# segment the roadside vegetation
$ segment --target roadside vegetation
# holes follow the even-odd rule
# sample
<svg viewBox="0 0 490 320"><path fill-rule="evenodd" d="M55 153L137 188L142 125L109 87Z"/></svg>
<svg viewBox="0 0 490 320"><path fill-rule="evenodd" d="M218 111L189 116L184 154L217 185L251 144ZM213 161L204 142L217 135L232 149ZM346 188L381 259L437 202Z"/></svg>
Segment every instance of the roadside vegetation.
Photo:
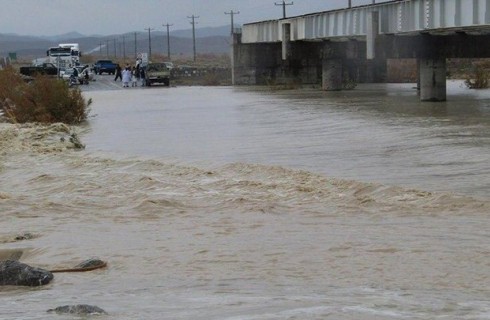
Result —
<svg viewBox="0 0 490 320"><path fill-rule="evenodd" d="M465 80L465 84L468 88L473 89L484 89L489 87L490 67L490 61L477 61L472 64L472 71L466 75Z"/></svg>
<svg viewBox="0 0 490 320"><path fill-rule="evenodd" d="M28 122L49 123L61 122L67 124L78 124L86 120L90 110L91 98L87 102L78 88L70 88L65 81L50 77L44 76L36 76L33 81L26 82L22 76L12 68L7 68L0 71L0 108L3 112L7 120L13 123L24 123Z"/></svg>

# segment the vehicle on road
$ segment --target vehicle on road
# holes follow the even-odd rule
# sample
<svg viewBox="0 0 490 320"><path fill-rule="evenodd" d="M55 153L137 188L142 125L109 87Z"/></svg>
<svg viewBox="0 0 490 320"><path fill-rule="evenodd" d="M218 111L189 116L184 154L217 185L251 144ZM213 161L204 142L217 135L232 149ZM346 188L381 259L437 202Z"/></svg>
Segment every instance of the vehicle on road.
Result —
<svg viewBox="0 0 490 320"><path fill-rule="evenodd" d="M47 50L47 52L48 62L52 63L60 69L70 68L71 67L76 64L74 63L72 59L72 51L70 47L52 47Z"/></svg>
<svg viewBox="0 0 490 320"><path fill-rule="evenodd" d="M93 73L91 73L88 67L82 68L84 67L73 67L75 68L70 68L66 69L65 70L61 77L62 77L63 80L68 81L72 86L72 82L74 78L76 83L81 84L89 84L89 81L93 80ZM76 78L73 75L76 68L78 76ZM86 71L88 72L88 79L86 76L85 70ZM90 76L91 74L92 78Z"/></svg>
<svg viewBox="0 0 490 320"><path fill-rule="evenodd" d="M98 74L107 73L112 75L115 74L117 64L113 63L112 60L98 60L94 65L94 70L96 74Z"/></svg>
<svg viewBox="0 0 490 320"><path fill-rule="evenodd" d="M95 77L93 70L91 69L89 65L84 65L82 66L78 66L76 67L80 76L81 76L88 81L93 81Z"/></svg>
<svg viewBox="0 0 490 320"><path fill-rule="evenodd" d="M165 86L169 86L170 84L170 71L166 65L165 63L150 63L146 66L146 70L145 81L146 86L150 86L153 84L157 83L161 83L165 85Z"/></svg>
<svg viewBox="0 0 490 320"><path fill-rule="evenodd" d="M72 66L77 65L80 63L81 52L78 43L61 43L60 42L59 47L64 48L68 48L71 50L71 54Z"/></svg>
<svg viewBox="0 0 490 320"><path fill-rule="evenodd" d="M20 72L21 74L26 76L43 75L55 75L55 77L58 73L58 69L57 66L51 63L43 63L43 64L35 66L28 66L20 67Z"/></svg>

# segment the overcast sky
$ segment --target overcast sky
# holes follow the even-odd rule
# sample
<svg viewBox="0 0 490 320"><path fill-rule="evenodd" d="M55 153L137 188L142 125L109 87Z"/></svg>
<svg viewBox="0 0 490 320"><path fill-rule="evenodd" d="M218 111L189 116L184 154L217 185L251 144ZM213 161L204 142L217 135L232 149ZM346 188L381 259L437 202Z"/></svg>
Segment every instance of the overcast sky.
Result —
<svg viewBox="0 0 490 320"><path fill-rule="evenodd" d="M158 30L164 30L163 24L173 24L171 30L187 29L191 27L189 16L199 16L196 27L210 27L230 24L230 16L223 13L237 10L241 13L235 16L235 23L240 24L282 17L282 6L276 6L275 3L282 3L282 0L0 0L0 33L15 33L21 35L39 35L52 36L74 31L87 35L103 35L118 34L135 31L142 31L146 28L154 28ZM349 0L291 0L286 2L295 4L287 6L287 15L291 16L346 7ZM371 4L371 0L352 0L353 5ZM380 2L387 0L376 0Z"/></svg>

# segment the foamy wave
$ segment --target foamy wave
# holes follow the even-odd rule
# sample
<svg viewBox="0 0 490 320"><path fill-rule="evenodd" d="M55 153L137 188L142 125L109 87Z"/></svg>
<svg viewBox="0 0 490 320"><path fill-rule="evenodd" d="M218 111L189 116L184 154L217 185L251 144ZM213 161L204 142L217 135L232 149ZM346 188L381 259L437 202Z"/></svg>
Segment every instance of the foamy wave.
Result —
<svg viewBox="0 0 490 320"><path fill-rule="evenodd" d="M0 123L0 153L5 154L14 152L27 151L42 153L59 152L79 147L79 143L75 129L62 123L58 123L47 125L29 123L27 124L14 124Z"/></svg>
<svg viewBox="0 0 490 320"><path fill-rule="evenodd" d="M317 174L301 170L288 169L280 166L269 166L265 165L236 163L224 166L221 171L232 180L225 181L228 189L238 188L243 192L248 189L262 190L278 196L286 202L299 202L323 204L327 207L336 207L346 212L382 213L393 212L399 212L405 214L428 214L436 212L457 213L465 214L469 210L473 212L490 212L490 203L486 200L478 200L470 197L441 192L431 192L386 185L356 181L330 178Z"/></svg>
<svg viewBox="0 0 490 320"><path fill-rule="evenodd" d="M11 159L11 163L21 162L25 164L14 173L6 173L21 181L30 185L30 194L26 197L34 204L48 205L50 210L62 210L64 205L79 213L88 210L113 210L110 215L122 213L159 215L163 212L172 213L201 211L214 212L225 212L230 211L246 213L282 214L286 213L316 215L366 214L383 216L390 215L433 215L446 214L459 215L490 212L490 201L446 193L436 193L379 184L332 178L311 172L270 165L235 163L217 167L207 168L157 160L128 159L120 160L100 158L90 154L68 153L51 155L44 150L62 150L68 148L55 137L69 133L70 128L62 124L47 127L31 126L22 127L12 126L0 131L0 146L4 153L10 152L10 146L15 150L37 150L32 141L41 141L38 151L47 155L39 158L19 155L19 160ZM24 200L3 192L0 198L12 204L12 211ZM63 199L71 199L66 204Z"/></svg>

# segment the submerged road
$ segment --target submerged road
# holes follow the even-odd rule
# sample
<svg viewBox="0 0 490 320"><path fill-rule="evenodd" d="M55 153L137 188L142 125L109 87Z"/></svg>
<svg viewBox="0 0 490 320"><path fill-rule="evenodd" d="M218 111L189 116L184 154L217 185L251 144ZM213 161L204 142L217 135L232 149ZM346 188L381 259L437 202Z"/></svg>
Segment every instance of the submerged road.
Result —
<svg viewBox="0 0 490 320"><path fill-rule="evenodd" d="M133 90L147 88L141 86L141 81L138 81L138 87L131 87L131 82L129 88L124 88L121 80L114 81L115 75L110 75L104 74L102 75L95 75L95 81L90 81L90 85L79 85L79 88L84 92L94 91L117 90ZM168 88L160 84L155 84L151 86L157 88Z"/></svg>

